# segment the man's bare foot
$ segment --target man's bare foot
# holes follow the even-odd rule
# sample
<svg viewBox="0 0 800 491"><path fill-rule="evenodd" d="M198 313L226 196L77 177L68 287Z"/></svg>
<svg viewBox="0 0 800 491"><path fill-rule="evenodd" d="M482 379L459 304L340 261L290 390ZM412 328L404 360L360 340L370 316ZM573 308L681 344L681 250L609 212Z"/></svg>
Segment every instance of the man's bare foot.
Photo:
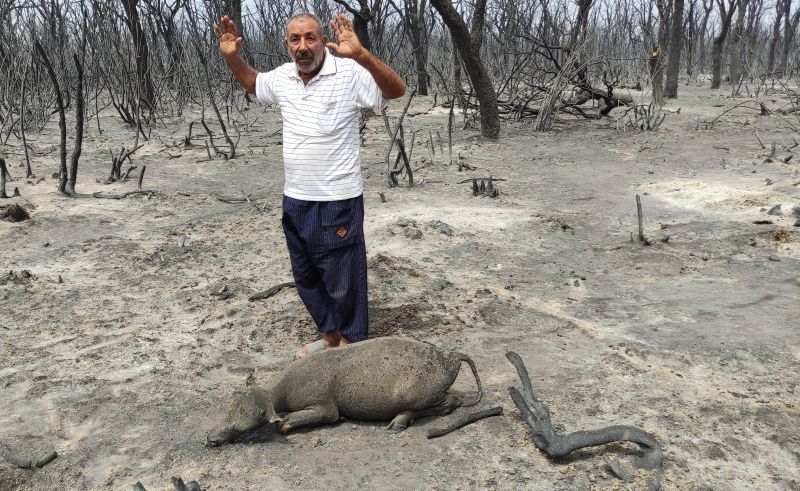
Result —
<svg viewBox="0 0 800 491"><path fill-rule="evenodd" d="M322 334L322 338L306 345L301 348L296 354L297 358L303 358L315 353L328 349L351 343L347 339L342 336L338 330Z"/></svg>

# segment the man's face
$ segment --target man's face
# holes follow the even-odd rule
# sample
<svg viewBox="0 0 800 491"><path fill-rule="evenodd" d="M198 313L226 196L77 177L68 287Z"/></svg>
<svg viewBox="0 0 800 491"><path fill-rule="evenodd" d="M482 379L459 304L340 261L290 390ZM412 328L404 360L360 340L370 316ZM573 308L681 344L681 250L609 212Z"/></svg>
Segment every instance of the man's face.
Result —
<svg viewBox="0 0 800 491"><path fill-rule="evenodd" d="M289 55L294 61L299 72L305 74L313 73L319 69L324 59L324 48L328 40L322 33L321 26L311 18L305 17L300 17L290 22L287 26L287 46Z"/></svg>

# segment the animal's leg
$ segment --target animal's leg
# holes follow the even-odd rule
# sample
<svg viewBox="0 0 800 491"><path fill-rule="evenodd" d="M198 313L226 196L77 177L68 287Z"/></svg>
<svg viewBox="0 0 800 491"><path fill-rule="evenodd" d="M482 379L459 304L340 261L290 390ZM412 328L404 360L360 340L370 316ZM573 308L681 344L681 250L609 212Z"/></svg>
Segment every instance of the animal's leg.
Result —
<svg viewBox="0 0 800 491"><path fill-rule="evenodd" d="M406 429L411 422L413 421L414 417L414 411L403 411L396 416L389 424L386 428L388 432L394 433L398 433Z"/></svg>
<svg viewBox="0 0 800 491"><path fill-rule="evenodd" d="M339 412L335 405L332 404L328 405L312 406L299 411L289 413L285 415L280 426L280 432L285 433L291 430L299 427L316 425L330 423L336 423L339 419Z"/></svg>
<svg viewBox="0 0 800 491"><path fill-rule="evenodd" d="M431 416L437 416L450 414L457 408L461 406L463 402L462 398L454 394L448 394L443 401L429 408L417 411L412 411L408 410L400 413L391 421L387 427L388 432L398 433L404 430L415 420Z"/></svg>

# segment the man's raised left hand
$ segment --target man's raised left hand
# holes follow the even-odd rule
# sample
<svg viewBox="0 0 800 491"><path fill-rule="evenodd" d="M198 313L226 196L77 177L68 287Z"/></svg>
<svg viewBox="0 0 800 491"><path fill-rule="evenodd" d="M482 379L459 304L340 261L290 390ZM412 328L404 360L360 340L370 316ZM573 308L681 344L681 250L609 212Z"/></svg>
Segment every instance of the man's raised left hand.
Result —
<svg viewBox="0 0 800 491"><path fill-rule="evenodd" d="M368 53L361 43L353 29L351 22L347 15L343 14L338 14L329 22L339 43L328 42L326 46L334 51L336 55L346 58L358 59Z"/></svg>

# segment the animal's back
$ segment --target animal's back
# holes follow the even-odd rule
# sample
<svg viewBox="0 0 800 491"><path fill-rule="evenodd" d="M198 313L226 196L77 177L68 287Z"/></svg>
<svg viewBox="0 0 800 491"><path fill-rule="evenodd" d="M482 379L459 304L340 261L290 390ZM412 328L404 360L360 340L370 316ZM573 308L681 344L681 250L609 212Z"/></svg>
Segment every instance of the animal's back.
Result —
<svg viewBox="0 0 800 491"><path fill-rule="evenodd" d="M334 399L341 415L355 419L370 420L388 420L405 410L418 410L430 407L442 401L458 374L460 367L460 361L431 344L404 338L387 337L364 341L345 347L312 355L309 359L324 378L330 377L329 396Z"/></svg>

